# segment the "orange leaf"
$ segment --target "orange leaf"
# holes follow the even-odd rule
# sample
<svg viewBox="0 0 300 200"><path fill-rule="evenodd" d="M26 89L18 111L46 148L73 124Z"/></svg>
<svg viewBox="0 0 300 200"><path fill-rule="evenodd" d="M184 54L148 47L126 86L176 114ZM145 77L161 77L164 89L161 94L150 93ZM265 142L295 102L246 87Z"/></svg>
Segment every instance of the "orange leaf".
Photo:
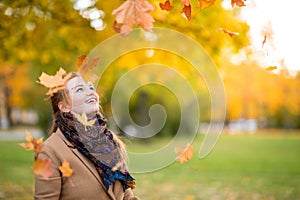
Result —
<svg viewBox="0 0 300 200"><path fill-rule="evenodd" d="M266 69L266 70L271 71L277 69L277 66L268 66Z"/></svg>
<svg viewBox="0 0 300 200"><path fill-rule="evenodd" d="M82 65L87 56L86 54L83 55L77 58L77 67L79 70Z"/></svg>
<svg viewBox="0 0 300 200"><path fill-rule="evenodd" d="M164 3L163 5L163 3L159 3L160 8L163 10L169 11L173 9L175 7L171 5L170 0L166 0Z"/></svg>
<svg viewBox="0 0 300 200"><path fill-rule="evenodd" d="M126 0L125 2L112 12L112 13L115 17L116 24L120 24L120 34L124 35L128 35L133 29L134 25L140 25L144 30L148 31L152 31L153 24L154 20L150 14L149 13L149 12L154 10L155 8L150 3L145 0ZM117 26L113 26L115 30Z"/></svg>
<svg viewBox="0 0 300 200"><path fill-rule="evenodd" d="M246 0L231 0L231 4L233 8L234 6L235 5L240 7L245 6L246 6L245 3Z"/></svg>
<svg viewBox="0 0 300 200"><path fill-rule="evenodd" d="M52 170L50 169L51 161L52 160L48 159L43 160L39 158L38 158L34 161L34 165L33 168L32 168L35 174L38 175L45 177L43 178L48 178L54 174Z"/></svg>
<svg viewBox="0 0 300 200"><path fill-rule="evenodd" d="M198 0L198 6L196 7L200 7L198 8L203 9L211 7L215 2L215 0Z"/></svg>
<svg viewBox="0 0 300 200"><path fill-rule="evenodd" d="M52 96L53 94L59 90L63 89L66 81L68 80L71 75L70 73L69 76L64 76L66 75L66 71L64 69L60 68L54 76L50 75L47 74L43 72L39 78L39 82L38 83L43 85L48 88L49 88L48 92L45 94Z"/></svg>
<svg viewBox="0 0 300 200"><path fill-rule="evenodd" d="M40 152L41 152L44 145L43 140L43 138L40 138L36 140L28 131L26 131L26 135L25 137L27 141L26 143L19 143L19 145L23 147L27 150L34 150L35 155L35 159Z"/></svg>
<svg viewBox="0 0 300 200"><path fill-rule="evenodd" d="M93 58L88 61L89 62L84 62L85 61L85 57L82 64L78 67L78 72L83 75L90 71L92 68L96 67L98 63L100 58L99 57Z"/></svg>
<svg viewBox="0 0 300 200"><path fill-rule="evenodd" d="M181 164L188 161L192 158L194 154L192 146L193 145L187 144L185 149L184 149L180 147L175 148L175 152L179 155L176 158L176 160L180 162Z"/></svg>
<svg viewBox="0 0 300 200"><path fill-rule="evenodd" d="M73 171L70 167L70 163L68 161L64 160L61 166L58 167L64 177L68 177L72 175Z"/></svg>
<svg viewBox="0 0 300 200"><path fill-rule="evenodd" d="M237 36L240 34L237 32L233 32L223 28L218 28L218 31L222 31L227 34L231 37Z"/></svg>
<svg viewBox="0 0 300 200"><path fill-rule="evenodd" d="M188 20L191 20L191 9L190 0L182 0L182 8L181 12L184 18Z"/></svg>

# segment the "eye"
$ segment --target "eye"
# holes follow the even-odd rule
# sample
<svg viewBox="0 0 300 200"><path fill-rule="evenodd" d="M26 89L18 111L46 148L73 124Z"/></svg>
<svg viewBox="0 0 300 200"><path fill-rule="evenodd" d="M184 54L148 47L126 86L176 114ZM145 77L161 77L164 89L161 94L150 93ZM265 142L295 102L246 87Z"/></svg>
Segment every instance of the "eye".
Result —
<svg viewBox="0 0 300 200"><path fill-rule="evenodd" d="M82 92L84 90L83 87L78 87L76 90L76 92Z"/></svg>
<svg viewBox="0 0 300 200"><path fill-rule="evenodd" d="M95 89L93 85L89 85L91 86L89 87L91 90L95 90Z"/></svg>

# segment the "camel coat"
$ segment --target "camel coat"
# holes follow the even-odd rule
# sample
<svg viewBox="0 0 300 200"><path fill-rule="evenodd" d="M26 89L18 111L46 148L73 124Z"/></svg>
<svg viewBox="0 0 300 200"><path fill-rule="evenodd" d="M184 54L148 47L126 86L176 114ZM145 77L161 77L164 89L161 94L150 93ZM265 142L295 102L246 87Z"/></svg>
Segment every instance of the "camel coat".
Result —
<svg viewBox="0 0 300 200"><path fill-rule="evenodd" d="M108 192L106 192L105 187L93 163L76 149L64 136L59 129L54 133L45 141L43 149L38 158L44 159L48 158L51 159L51 169L54 173L54 175L48 178L44 178L38 175L35 176L35 186L34 199L61 200L124 200L139 200L139 198L135 196L130 188L124 192L121 184L118 180L110 186ZM63 160L69 161L70 166L73 170L73 174L69 177L63 177L58 168L58 167L62 165Z"/></svg>

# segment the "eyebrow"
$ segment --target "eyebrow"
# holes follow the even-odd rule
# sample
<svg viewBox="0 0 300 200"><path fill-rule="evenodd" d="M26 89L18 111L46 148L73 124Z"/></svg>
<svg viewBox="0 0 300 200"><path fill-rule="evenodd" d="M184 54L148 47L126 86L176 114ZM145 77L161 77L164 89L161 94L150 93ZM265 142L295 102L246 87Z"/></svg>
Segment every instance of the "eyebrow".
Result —
<svg viewBox="0 0 300 200"><path fill-rule="evenodd" d="M76 86L71 88L71 90L73 90L77 88L78 87L84 87L84 85L80 84L82 85L78 85Z"/></svg>

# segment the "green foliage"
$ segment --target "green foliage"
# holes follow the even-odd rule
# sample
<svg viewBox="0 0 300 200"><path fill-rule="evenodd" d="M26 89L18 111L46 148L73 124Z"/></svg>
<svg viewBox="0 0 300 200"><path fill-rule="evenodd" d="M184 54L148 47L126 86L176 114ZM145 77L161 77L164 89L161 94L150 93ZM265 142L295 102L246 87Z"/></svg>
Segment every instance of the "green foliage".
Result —
<svg viewBox="0 0 300 200"><path fill-rule="evenodd" d="M198 199L202 200L211 199L254 199L256 198L269 200L274 199L300 199L300 193L299 187L300 181L300 162L298 158L300 150L299 142L300 142L299 132L295 132L288 135L281 131L277 132L262 132L255 135L242 135L232 136L223 134L214 149L207 157L201 160L197 156L199 148L203 140L203 136L198 136L193 143L195 154L191 160L183 164L176 162L169 166L155 172L133 175L137 180L137 188L133 191L143 199L147 200L158 199ZM15 142L0 141L0 199L32 199L33 185L33 173L31 169L33 162L33 156L32 152L27 152ZM172 138L168 137L164 138L160 137L146 143L133 143L127 142L127 149L132 152L142 152L146 153L156 150L169 143Z"/></svg>

